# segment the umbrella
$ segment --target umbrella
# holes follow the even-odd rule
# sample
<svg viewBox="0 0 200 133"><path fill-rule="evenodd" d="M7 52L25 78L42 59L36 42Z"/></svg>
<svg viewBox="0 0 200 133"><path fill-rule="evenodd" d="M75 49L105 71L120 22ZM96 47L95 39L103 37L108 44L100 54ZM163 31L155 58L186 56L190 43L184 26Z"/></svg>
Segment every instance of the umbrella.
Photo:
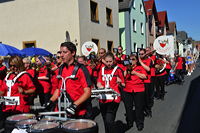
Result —
<svg viewBox="0 0 200 133"><path fill-rule="evenodd" d="M11 56L15 55L22 56L23 54L23 52L22 52L18 49L12 46L0 43L0 56L6 56L10 55Z"/></svg>
<svg viewBox="0 0 200 133"><path fill-rule="evenodd" d="M34 56L38 55L47 56L52 56L52 54L48 51L44 49L40 48L25 48L21 50L26 56Z"/></svg>

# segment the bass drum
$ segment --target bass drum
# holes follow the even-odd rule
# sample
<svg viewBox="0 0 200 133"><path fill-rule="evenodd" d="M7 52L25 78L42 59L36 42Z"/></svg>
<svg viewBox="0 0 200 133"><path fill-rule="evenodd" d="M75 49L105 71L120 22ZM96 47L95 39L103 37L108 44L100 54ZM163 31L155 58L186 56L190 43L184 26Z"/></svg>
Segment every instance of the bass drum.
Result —
<svg viewBox="0 0 200 133"><path fill-rule="evenodd" d="M33 114L16 114L18 115L13 115L9 117L8 116L5 122L5 133L11 133L14 128L15 128L15 124L20 121L30 119L34 119L35 117L35 115Z"/></svg>
<svg viewBox="0 0 200 133"><path fill-rule="evenodd" d="M83 119L78 119L76 120L70 120L64 123L63 123L62 127L62 131L64 131L61 133L98 133L98 127L97 123L91 120Z"/></svg>
<svg viewBox="0 0 200 133"><path fill-rule="evenodd" d="M33 125L30 130L30 133L60 133L60 127L59 129L60 125L61 124L54 122L42 121L44 122L38 122L38 123Z"/></svg>

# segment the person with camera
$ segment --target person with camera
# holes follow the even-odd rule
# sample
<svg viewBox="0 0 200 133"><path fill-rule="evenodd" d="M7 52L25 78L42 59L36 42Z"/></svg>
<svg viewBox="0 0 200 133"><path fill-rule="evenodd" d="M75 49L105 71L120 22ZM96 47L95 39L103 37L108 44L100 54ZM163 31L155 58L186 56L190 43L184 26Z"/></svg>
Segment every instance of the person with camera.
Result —
<svg viewBox="0 0 200 133"><path fill-rule="evenodd" d="M137 55L130 55L131 64L132 64L127 70L127 74L125 78L125 83L126 85L124 89L124 99L123 99L125 107L126 113L126 117L127 125L130 129L133 125L134 120L136 123L137 128L139 131L143 130L144 126L144 117L145 99L145 89L144 80L147 79L147 73L145 69L143 68L139 62ZM134 114L133 112L133 106L135 106Z"/></svg>
<svg viewBox="0 0 200 133"><path fill-rule="evenodd" d="M105 67L102 67L102 68L99 73L97 81L97 86L98 88L111 89L119 94L120 94L119 85L125 86L124 81L124 77L122 72L119 68L119 67L114 64L114 56L111 52L107 52L104 58L105 62ZM110 98L106 97L109 95L105 94L105 100L103 97L99 99L99 101L100 111L103 118L105 128L105 132L107 133L111 133L114 132L114 123L116 115L119 105L121 98L120 96L114 96Z"/></svg>
<svg viewBox="0 0 200 133"><path fill-rule="evenodd" d="M23 64L22 58L21 58L18 56L12 56L9 60L9 65L10 71L6 76L0 88L0 96L2 96L6 99L10 99L12 101L13 98L15 102L14 103L12 102L5 102L2 106L1 104L2 109L2 113L0 118L1 124L3 120L4 122L6 118L7 117L15 114L22 113L26 113L30 112L30 97L28 97L34 93L36 89L31 77L29 73L25 71L25 68Z"/></svg>
<svg viewBox="0 0 200 133"><path fill-rule="evenodd" d="M57 104L57 100L59 97L61 92L61 88L64 89L68 100L70 101L69 106L65 109L66 113L67 111L68 117L75 118L85 118L85 115L87 111L86 109L86 105L85 101L91 96L91 90L90 86L92 85L89 73L85 66L80 64L75 61L76 52L77 50L75 45L71 42L65 42L60 45L61 56L63 64L61 66L57 71L58 75L56 80L55 78L57 84L57 88L54 93L49 102L45 105L47 110L52 108L53 107ZM63 87L63 83L65 84Z"/></svg>

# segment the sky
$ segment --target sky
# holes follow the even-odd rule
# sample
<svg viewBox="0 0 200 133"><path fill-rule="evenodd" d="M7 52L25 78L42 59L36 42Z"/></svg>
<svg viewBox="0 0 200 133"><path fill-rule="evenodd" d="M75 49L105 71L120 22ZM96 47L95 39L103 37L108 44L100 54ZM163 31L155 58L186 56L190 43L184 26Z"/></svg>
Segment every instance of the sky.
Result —
<svg viewBox="0 0 200 133"><path fill-rule="evenodd" d="M184 31L188 33L188 37L192 37L194 41L200 41L200 10L199 12L200 6L200 0L155 0L156 7L158 12L161 11L167 11L168 19L169 22L175 21L177 26L177 30L180 31Z"/></svg>

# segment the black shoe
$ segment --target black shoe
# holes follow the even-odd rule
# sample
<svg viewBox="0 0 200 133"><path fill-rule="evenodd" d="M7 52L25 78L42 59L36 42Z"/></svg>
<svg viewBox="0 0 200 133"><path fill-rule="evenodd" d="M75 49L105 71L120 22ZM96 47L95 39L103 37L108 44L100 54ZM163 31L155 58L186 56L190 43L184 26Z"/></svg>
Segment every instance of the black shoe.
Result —
<svg viewBox="0 0 200 133"><path fill-rule="evenodd" d="M144 127L143 125L138 125L137 127L138 131L142 131Z"/></svg>
<svg viewBox="0 0 200 133"><path fill-rule="evenodd" d="M127 128L129 129L133 127L133 123L129 122L127 124Z"/></svg>

